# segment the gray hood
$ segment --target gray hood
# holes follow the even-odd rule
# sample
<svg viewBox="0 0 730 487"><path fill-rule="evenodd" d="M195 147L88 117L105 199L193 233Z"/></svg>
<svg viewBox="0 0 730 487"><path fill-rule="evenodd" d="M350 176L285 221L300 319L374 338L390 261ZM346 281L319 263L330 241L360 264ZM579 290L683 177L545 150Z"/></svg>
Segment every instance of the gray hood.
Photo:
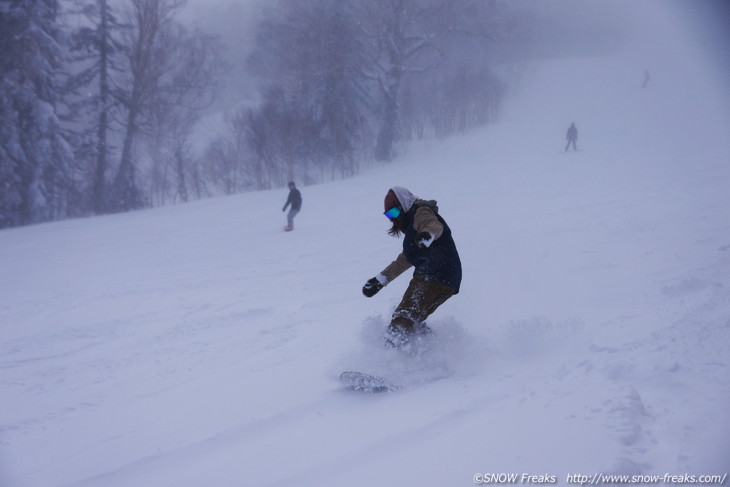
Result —
<svg viewBox="0 0 730 487"><path fill-rule="evenodd" d="M395 186L390 189L393 191L401 205L404 211L404 212L408 212L412 208L413 204L417 198L407 189L403 187L399 186Z"/></svg>

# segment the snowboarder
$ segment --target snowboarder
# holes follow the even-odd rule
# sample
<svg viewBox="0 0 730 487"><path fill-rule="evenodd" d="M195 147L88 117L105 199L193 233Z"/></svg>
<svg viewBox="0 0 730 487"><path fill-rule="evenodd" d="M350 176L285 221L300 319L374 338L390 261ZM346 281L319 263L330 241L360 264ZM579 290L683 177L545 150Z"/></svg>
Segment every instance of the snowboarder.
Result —
<svg viewBox="0 0 730 487"><path fill-rule="evenodd" d="M577 128L575 127L575 123L571 123L571 125L568 130L566 135L567 143L565 148L565 152L567 152L571 143L575 152L577 150L576 145L578 134Z"/></svg>
<svg viewBox="0 0 730 487"><path fill-rule="evenodd" d="M302 201L302 197L300 192L292 180L288 184L290 191L286 202L282 210L284 212L290 204L291 206L290 210L287 216L287 226L283 228L285 231L289 231L293 230L293 219L298 214L301 209Z"/></svg>
<svg viewBox="0 0 730 487"><path fill-rule="evenodd" d="M372 297L386 285L411 267L415 268L411 281L400 303L394 312L385 337L385 345L389 348L404 348L415 334L430 333L430 328L424 324L425 319L449 298L459 292L462 275L461 262L449 227L439 213L436 200L420 200L406 188L395 186L387 192L384 202L385 214L392 224L389 234L397 238L404 233L403 250L396 259L377 275L367 281L362 290L365 297Z"/></svg>

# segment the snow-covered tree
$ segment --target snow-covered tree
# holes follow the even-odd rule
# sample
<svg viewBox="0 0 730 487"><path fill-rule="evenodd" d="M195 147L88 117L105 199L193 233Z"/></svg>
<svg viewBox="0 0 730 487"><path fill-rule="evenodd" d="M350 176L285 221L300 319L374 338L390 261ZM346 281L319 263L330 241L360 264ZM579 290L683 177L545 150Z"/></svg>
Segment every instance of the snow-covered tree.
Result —
<svg viewBox="0 0 730 487"><path fill-rule="evenodd" d="M77 72L71 79L70 88L77 95L78 101L73 104L78 141L75 148L78 159L89 162L91 178L87 183L90 187L90 204L93 211L98 214L106 212L108 204L108 182L111 153L110 140L115 112L118 108L114 77L120 75L119 58L122 48L118 39L123 28L119 22L113 6L106 0L75 0L76 8L72 13L83 16L86 22L72 33L73 63Z"/></svg>
<svg viewBox="0 0 730 487"><path fill-rule="evenodd" d="M61 97L61 64L65 55L64 38L58 24L58 0L0 0L0 43L3 49L0 68L0 228L50 220L65 216L68 211L68 202L74 190L72 175L72 152L62 134L56 110Z"/></svg>

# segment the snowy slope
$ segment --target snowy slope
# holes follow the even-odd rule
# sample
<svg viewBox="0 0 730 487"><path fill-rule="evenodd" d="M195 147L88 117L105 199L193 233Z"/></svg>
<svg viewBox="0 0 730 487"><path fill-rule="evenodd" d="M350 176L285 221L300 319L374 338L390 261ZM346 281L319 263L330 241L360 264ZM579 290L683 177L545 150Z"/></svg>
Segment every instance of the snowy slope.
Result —
<svg viewBox="0 0 730 487"><path fill-rule="evenodd" d="M240 195L149 211L0 231L0 379L0 486L272 486L473 485L475 473L552 475L564 485L568 474L724 474L729 470L730 334L730 147L727 114L710 88L688 71L663 78L659 67L648 89L640 89L644 66L627 57L550 61L537 65L509 106L501 123L460 138L416 145L398 161L350 180L302 188L305 204L294 232L282 233L285 190ZM435 199L451 227L464 264L463 291L444 305L429 322L438 337L433 348L412 359L382 350L376 340L408 283L405 275L370 300L361 296L360 286L396 257L401 242L387 236L381 201L389 185L401 184L423 197ZM336 375L350 367L388 375L409 387L395 394L365 395L342 390ZM581 152L562 153L564 133L571 121L579 126Z"/></svg>

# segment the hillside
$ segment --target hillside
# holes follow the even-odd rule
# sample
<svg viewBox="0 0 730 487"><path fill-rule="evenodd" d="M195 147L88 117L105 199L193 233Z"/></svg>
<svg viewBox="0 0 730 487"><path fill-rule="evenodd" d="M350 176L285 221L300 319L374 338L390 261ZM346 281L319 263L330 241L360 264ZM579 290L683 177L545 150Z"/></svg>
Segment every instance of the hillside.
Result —
<svg viewBox="0 0 730 487"><path fill-rule="evenodd" d="M391 165L374 169L352 180L301 188L305 202L294 232L282 233L285 190L238 195L155 210L0 231L0 364L3 405L0 423L0 483L4 486L272 486L473 485L475 473L551 475L564 485L568 474L724 475L729 466L730 339L730 145L727 113L702 78L655 69L651 86L640 89L644 66L626 55L607 58L545 61L535 67L507 107L502 122L463 137L419 143ZM437 339L432 349L413 359L380 349L377 339L409 281L405 275L370 300L362 297L360 286L397 256L401 242L388 236L381 202L389 186L398 184L437 202L451 227L464 265L462 292L444 305L430 322ZM365 395L343 390L336 376L350 367L385 374L408 387L395 394ZM563 153L565 130L572 121L579 127L579 152Z"/></svg>

